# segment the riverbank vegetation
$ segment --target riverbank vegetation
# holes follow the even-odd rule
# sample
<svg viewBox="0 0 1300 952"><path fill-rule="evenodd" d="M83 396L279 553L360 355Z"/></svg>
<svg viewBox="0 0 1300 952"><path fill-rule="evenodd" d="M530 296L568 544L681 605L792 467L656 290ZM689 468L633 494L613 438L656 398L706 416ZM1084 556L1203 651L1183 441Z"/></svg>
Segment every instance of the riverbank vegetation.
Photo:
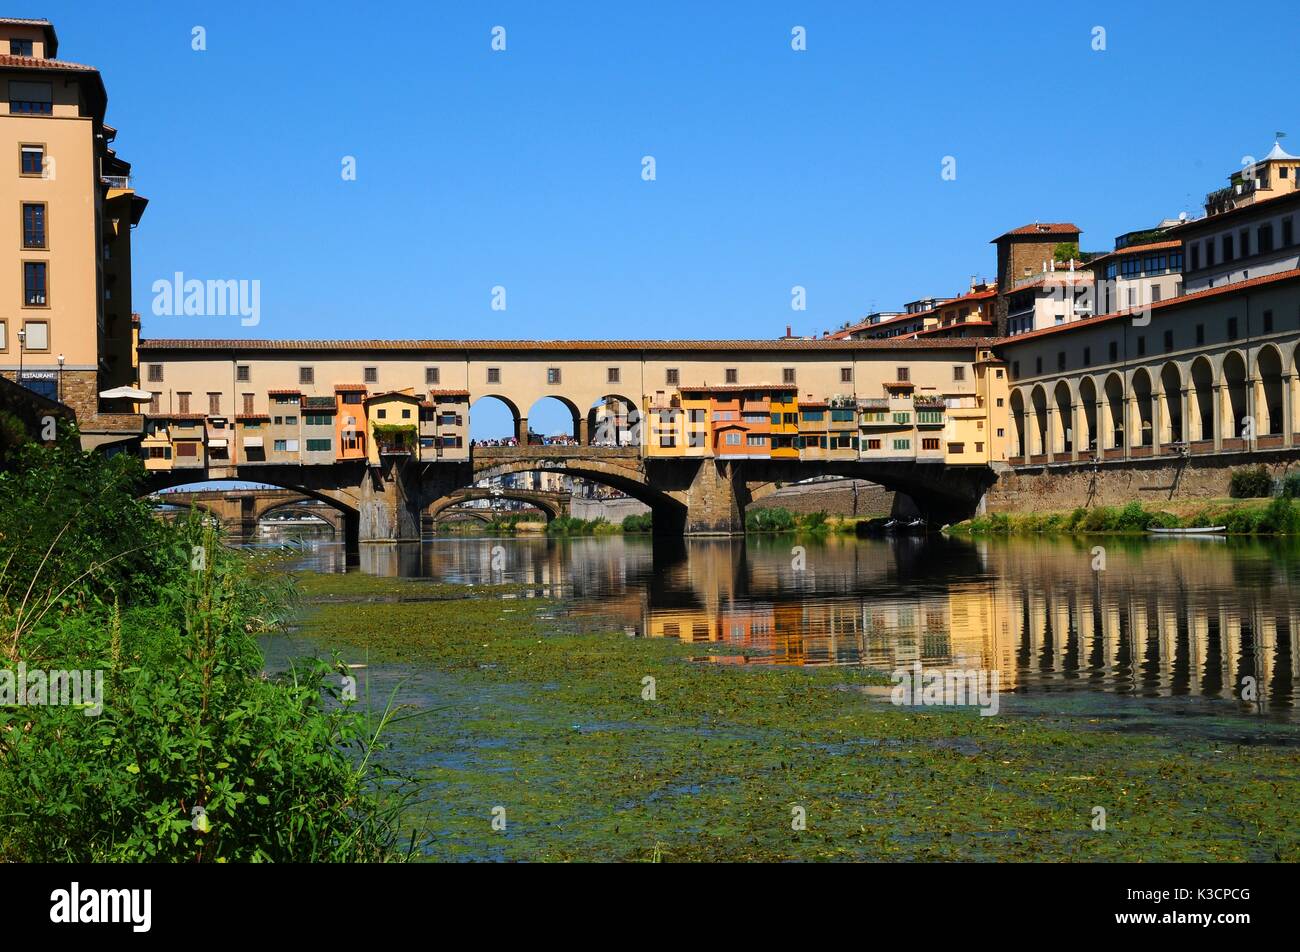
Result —
<svg viewBox="0 0 1300 952"><path fill-rule="evenodd" d="M81 453L75 434L65 432L56 446L25 445L11 455L0 483L0 861L318 861L395 859L404 855L396 821L406 800L400 785L375 767L380 733L394 712L383 709L375 719L340 703L343 674L331 661L310 661L275 679L264 678L256 635L278 629L294 606L288 577L226 549L199 519L172 526L156 518L149 503L136 498L144 471L133 457Z"/></svg>
<svg viewBox="0 0 1300 952"><path fill-rule="evenodd" d="M427 853L431 859L562 860L1181 860L1300 860L1300 830L1294 825L1294 791L1300 772L1293 748L1257 737L1254 744L1145 728L1120 710L1074 709L1063 700L1017 712L1009 696L997 717L980 717L973 709L895 708L879 695L888 677L856 668L810 668L708 663L702 653L739 661L727 647L559 629L553 616L564 603L518 591L429 600L427 583L384 580L390 596L381 603L347 599L353 584L372 585L354 575L307 576L302 634L326 649L341 646L349 658L403 666L435 681L442 713L397 727L394 743L437 800L413 810L408 821L437 825ZM1106 809L1106 830L1093 829L1096 806Z"/></svg>
<svg viewBox="0 0 1300 952"><path fill-rule="evenodd" d="M1163 510L1150 509L1135 501L1123 507L1077 508L1069 512L1015 514L1000 513L981 516L950 526L948 532L977 535L1058 534L1142 534L1151 528L1198 528L1225 525L1227 534L1267 536L1300 534L1300 505L1287 497L1279 497L1266 502L1206 501L1181 514Z"/></svg>
<svg viewBox="0 0 1300 952"><path fill-rule="evenodd" d="M746 511L745 527L748 534L773 533L806 533L814 535L824 535L832 533L855 534L860 524L866 524L869 520L846 516L829 516L825 510L799 514L782 507L762 508L752 507Z"/></svg>

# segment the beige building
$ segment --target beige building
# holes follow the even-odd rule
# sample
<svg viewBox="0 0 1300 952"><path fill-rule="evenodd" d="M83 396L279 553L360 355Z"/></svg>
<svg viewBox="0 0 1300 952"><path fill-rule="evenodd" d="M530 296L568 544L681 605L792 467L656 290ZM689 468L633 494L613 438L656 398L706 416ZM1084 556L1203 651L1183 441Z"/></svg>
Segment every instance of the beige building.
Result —
<svg viewBox="0 0 1300 952"><path fill-rule="evenodd" d="M0 372L32 389L67 403L75 410L86 445L99 445L139 435L142 422L131 399L102 397L104 392L137 384L134 346L138 328L131 311L131 230L139 221L147 202L130 188L130 166L111 148L116 132L105 121L107 97L96 68L57 59L58 39L49 21L0 18L0 156L0 172L17 236L17 260L0 269Z"/></svg>

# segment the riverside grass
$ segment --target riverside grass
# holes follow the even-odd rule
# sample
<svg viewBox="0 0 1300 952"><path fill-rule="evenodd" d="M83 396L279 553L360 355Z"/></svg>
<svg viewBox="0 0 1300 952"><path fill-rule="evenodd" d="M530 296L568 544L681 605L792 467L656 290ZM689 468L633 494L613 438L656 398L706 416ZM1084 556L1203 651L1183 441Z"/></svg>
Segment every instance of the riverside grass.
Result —
<svg viewBox="0 0 1300 952"><path fill-rule="evenodd" d="M884 675L848 668L805 669L713 664L692 660L702 649L672 640L561 632L550 616L561 606L526 585L473 589L438 583L310 574L303 576L302 634L346 657L434 679L440 715L395 726L390 752L427 790L427 802L407 815L408 823L431 826L430 859L694 861L866 860L1295 861L1300 858L1297 800L1296 727L1274 725L1271 741L1249 744L1136 730L1119 715L1011 714L982 718L972 711L904 710L865 697L863 691L888 683ZM1091 829L1094 805L1107 809L1107 831ZM793 806L807 810L807 830L791 829ZM491 830L491 810L505 808L506 830ZM645 676L655 677L656 701L642 700Z"/></svg>
<svg viewBox="0 0 1300 952"><path fill-rule="evenodd" d="M948 532L976 535L1057 534L1143 534L1150 528L1189 528L1224 525L1229 535L1292 536L1300 534L1300 506L1286 496L1269 500L1210 502L1185 515L1150 509L1137 502L1132 502L1123 507L1077 508L1069 512L1021 515L1001 513L978 517L948 527Z"/></svg>

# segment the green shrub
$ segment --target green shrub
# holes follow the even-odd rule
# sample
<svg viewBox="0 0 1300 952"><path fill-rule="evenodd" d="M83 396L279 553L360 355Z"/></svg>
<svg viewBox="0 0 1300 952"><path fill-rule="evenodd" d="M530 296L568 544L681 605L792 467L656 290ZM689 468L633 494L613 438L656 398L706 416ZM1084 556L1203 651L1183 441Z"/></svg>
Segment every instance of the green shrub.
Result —
<svg viewBox="0 0 1300 952"><path fill-rule="evenodd" d="M1281 483L1281 495L1289 499L1300 498L1300 473L1295 472L1287 474Z"/></svg>
<svg viewBox="0 0 1300 952"><path fill-rule="evenodd" d="M1116 510L1110 507L1098 507L1088 511L1080 525L1082 532L1106 532L1113 531L1116 523L1118 514Z"/></svg>
<svg viewBox="0 0 1300 952"><path fill-rule="evenodd" d="M1152 517L1139 502L1134 501L1127 504L1116 516L1114 527L1114 531L1140 532L1147 529L1151 522Z"/></svg>
<svg viewBox="0 0 1300 952"><path fill-rule="evenodd" d="M797 525L795 515L788 510L783 508L749 509L746 514L746 532L786 532L793 531Z"/></svg>
<svg viewBox="0 0 1300 952"><path fill-rule="evenodd" d="M313 661L288 678L266 680L255 634L277 627L288 609L292 580L285 573L252 572L249 557L224 548L196 516L183 525L164 525L137 496L142 469L136 459L82 453L72 436L53 447L23 447L14 466L0 476L0 669L86 671L103 680L97 717L78 706L0 706L0 861L36 862L381 860L398 857L398 817L405 801L401 786L377 774L372 762L388 712L377 723L338 703L341 671Z"/></svg>
<svg viewBox="0 0 1300 952"><path fill-rule="evenodd" d="M1266 468L1261 465L1253 468L1236 470L1231 474L1229 495L1233 498L1259 498L1271 496L1273 487L1273 481Z"/></svg>
<svg viewBox="0 0 1300 952"><path fill-rule="evenodd" d="M1262 511L1243 508L1234 508L1224 516L1222 522L1226 527L1227 532L1234 534L1252 534L1256 531Z"/></svg>
<svg viewBox="0 0 1300 952"><path fill-rule="evenodd" d="M1081 524L1088 514L1088 510L1082 507L1078 507L1071 512L1067 521L1067 528L1071 531L1077 531Z"/></svg>
<svg viewBox="0 0 1300 952"><path fill-rule="evenodd" d="M624 518L622 522L622 530L626 533L647 533L652 531L653 525L652 513L648 512L643 514L630 515Z"/></svg>
<svg viewBox="0 0 1300 952"><path fill-rule="evenodd" d="M1258 516L1255 531L1260 534L1288 535L1295 534L1300 528L1300 514L1290 498L1276 498Z"/></svg>

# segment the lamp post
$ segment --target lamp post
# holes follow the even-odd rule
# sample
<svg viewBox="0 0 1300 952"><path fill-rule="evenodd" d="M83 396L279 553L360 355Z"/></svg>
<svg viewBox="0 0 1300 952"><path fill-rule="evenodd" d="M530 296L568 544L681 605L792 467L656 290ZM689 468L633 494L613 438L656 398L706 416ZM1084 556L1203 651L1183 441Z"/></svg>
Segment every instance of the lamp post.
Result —
<svg viewBox="0 0 1300 952"><path fill-rule="evenodd" d="M25 344L26 332L25 328L18 330L17 335L19 343L19 366L17 383L22 387L23 373L23 357Z"/></svg>
<svg viewBox="0 0 1300 952"><path fill-rule="evenodd" d="M63 367L65 360L65 355L61 353L56 358L58 365L57 398L60 403L62 402L62 377Z"/></svg>

